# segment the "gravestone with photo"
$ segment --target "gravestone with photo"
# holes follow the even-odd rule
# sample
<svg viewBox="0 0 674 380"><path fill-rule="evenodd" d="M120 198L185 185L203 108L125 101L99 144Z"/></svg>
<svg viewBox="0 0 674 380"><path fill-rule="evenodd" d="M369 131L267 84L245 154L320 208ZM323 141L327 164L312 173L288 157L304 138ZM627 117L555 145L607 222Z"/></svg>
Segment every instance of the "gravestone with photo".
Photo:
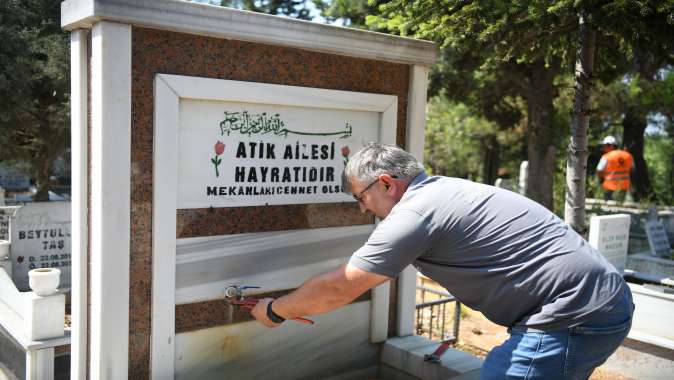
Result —
<svg viewBox="0 0 674 380"><path fill-rule="evenodd" d="M621 273L624 271L627 258L630 224L630 216L625 214L615 214L617 215L593 216L590 222L589 243L594 247Z"/></svg>

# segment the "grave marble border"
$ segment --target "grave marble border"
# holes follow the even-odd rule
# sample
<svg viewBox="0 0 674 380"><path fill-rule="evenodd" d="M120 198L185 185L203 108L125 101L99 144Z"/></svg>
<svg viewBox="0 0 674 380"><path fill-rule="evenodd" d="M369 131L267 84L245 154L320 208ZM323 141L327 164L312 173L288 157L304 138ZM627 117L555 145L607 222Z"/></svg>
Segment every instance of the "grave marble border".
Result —
<svg viewBox="0 0 674 380"><path fill-rule="evenodd" d="M408 98L407 129L405 147L419 162L423 162L424 150L424 137L426 113L428 68L418 65L410 66L410 81ZM414 334L414 323L416 299L416 285L417 269L410 265L400 273L397 281L396 310L396 324L395 328L397 336L405 336Z"/></svg>
<svg viewBox="0 0 674 380"><path fill-rule="evenodd" d="M65 29L87 28L98 21L105 20L167 30L254 42L307 49L313 51L410 64L421 64L430 66L435 63L437 52L435 44L431 42L373 32L275 16L200 3L170 0L159 1L153 0L66 0L61 5L61 26Z"/></svg>
<svg viewBox="0 0 674 380"><path fill-rule="evenodd" d="M178 151L179 107L180 99L196 99L214 101L232 101L249 103L273 104L303 107L366 111L380 113L379 141L388 144L396 144L398 96L294 86L164 74L156 74L154 82L154 161L152 261L152 306L151 373L153 378L172 379L175 360L176 248L176 237L178 189L178 157L174 152ZM372 290L371 329L371 341L380 342L386 339L388 332L389 283L387 282Z"/></svg>
<svg viewBox="0 0 674 380"><path fill-rule="evenodd" d="M88 141L88 50L88 42L89 34L87 30L79 29L71 32L71 125L72 187L72 235L71 246L72 254L71 327L72 334L71 343L71 370L74 379L86 379L87 348L88 332L87 328L88 300L88 230L88 163L89 152Z"/></svg>
<svg viewBox="0 0 674 380"><path fill-rule="evenodd" d="M131 200L120 203L114 214L131 212L130 248L126 245L128 230L121 235L124 241L115 241L113 246L123 246L118 253L133 269L130 273L129 304L113 310L120 323L128 321L130 331L125 335L113 327L119 338L112 341L128 345L127 356L118 355L118 346L107 347L83 346L90 353L106 350L105 363L91 363L91 374L103 368L128 369L128 377L149 377L150 347L151 288L148 284L152 276L152 157L153 146L152 113L153 75L158 72L263 82L393 94L399 97L397 143L420 159L423 153L423 142L425 95L425 76L430 65L436 60L437 48L433 43L370 32L264 15L184 1L122 0L68 0L62 3L62 25L66 30L93 29L102 22L132 25L132 91L104 99L104 105L132 97L131 162L123 161L120 166L130 170ZM396 288L406 283L413 293L412 269L408 268L391 288L391 332L403 322L395 313L395 307L409 302L411 293L405 297L402 290L396 298ZM88 216L78 238L85 246L89 243L85 237L96 238L98 201L92 185ZM89 66L92 81L88 85L92 104L99 102L95 81L101 68ZM128 53L108 44L112 66L126 61ZM111 121L127 119L127 112L117 113L104 107L106 114L112 116L105 126L122 126ZM90 135L90 173L100 169L91 157L97 149L94 130ZM90 320L92 328L101 325L82 308L83 328ZM122 185L125 193L129 178L106 178L107 183ZM100 115L91 107L89 128L95 129ZM107 224L105 231L122 230L129 223L122 217L123 224ZM91 297L95 297L96 273L90 272L92 282L87 290ZM203 209L187 215L191 221L203 214ZM78 373L83 374L84 360L74 364ZM307 226L297 228L313 228L316 223L306 215ZM126 296L127 288L123 284L120 293L113 298ZM127 129L106 131L124 136ZM93 56L90 65L99 65L101 61ZM113 323L114 319L105 314L105 323ZM79 186L85 190L88 183L81 179ZM87 268L81 267L81 275L88 277ZM93 239L88 249L95 256ZM105 194L109 199L122 194ZM291 210L291 216L303 210ZM193 229L195 236L203 230ZM104 281L117 280L114 275ZM114 154L106 155L114 162ZM80 160L88 159L85 153ZM411 326L411 318L405 325Z"/></svg>
<svg viewBox="0 0 674 380"><path fill-rule="evenodd" d="M358 249L368 238L375 226L371 224L338 227L299 229L199 237L176 240L176 281L175 306L223 299L223 289L231 285L250 285L261 286L264 292L283 291L299 287L307 278L327 272L347 262L352 253ZM176 326L189 322L176 320Z"/></svg>
<svg viewBox="0 0 674 380"><path fill-rule="evenodd" d="M131 217L131 141L132 106L130 96L132 88L132 31L129 25L103 21L94 25L91 34L91 124L89 165L91 169L89 181L90 189L89 227L90 271L89 348L90 378L126 378L128 374L129 341Z"/></svg>

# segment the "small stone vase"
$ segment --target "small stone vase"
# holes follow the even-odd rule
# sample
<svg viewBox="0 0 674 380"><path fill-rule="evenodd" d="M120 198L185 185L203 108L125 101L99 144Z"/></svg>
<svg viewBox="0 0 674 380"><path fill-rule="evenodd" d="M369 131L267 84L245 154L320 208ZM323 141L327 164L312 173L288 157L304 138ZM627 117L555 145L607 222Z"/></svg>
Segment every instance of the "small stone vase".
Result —
<svg viewBox="0 0 674 380"><path fill-rule="evenodd" d="M56 293L58 287L60 282L60 270L56 268L39 268L28 271L30 289L39 296L48 296Z"/></svg>

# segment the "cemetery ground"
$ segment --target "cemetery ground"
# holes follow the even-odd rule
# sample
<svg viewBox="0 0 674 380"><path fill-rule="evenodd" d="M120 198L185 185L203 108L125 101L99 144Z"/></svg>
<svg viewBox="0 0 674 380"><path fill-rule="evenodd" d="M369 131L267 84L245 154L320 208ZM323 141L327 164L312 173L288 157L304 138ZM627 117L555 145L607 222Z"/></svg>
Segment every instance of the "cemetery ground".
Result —
<svg viewBox="0 0 674 380"><path fill-rule="evenodd" d="M497 325L488 320L482 313L470 309L464 305L461 305L461 317L459 331L459 339L453 346L453 348L472 354L484 360L491 349L499 345L508 338L507 328L502 326ZM635 380L635 377L630 377L610 369L605 368L601 365L592 375L589 380ZM428 279L423 279L423 284L425 287L434 288L438 290L445 290L441 286ZM621 347L615 355L619 355L622 360L630 360L630 353ZM454 313L454 303L449 303L445 314L451 317ZM452 317L446 319L445 330L452 331ZM417 303L422 303L418 293ZM430 301L427 297L426 301Z"/></svg>
<svg viewBox="0 0 674 380"><path fill-rule="evenodd" d="M460 325L459 340L454 348L467 352L479 357L484 360L489 352L492 348L501 344L508 337L507 328L495 324L486 319L480 312L469 309L462 304L462 316ZM591 380L631 380L635 379L605 368L600 367L588 378Z"/></svg>

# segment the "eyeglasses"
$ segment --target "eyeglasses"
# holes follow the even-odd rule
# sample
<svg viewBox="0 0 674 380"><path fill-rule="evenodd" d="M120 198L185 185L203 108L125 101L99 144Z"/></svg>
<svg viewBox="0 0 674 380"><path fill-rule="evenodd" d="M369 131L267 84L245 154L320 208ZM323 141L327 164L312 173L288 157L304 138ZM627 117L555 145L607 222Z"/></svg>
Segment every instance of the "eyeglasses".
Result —
<svg viewBox="0 0 674 380"><path fill-rule="evenodd" d="M352 194L352 196L357 202L364 203L363 200L363 196L366 191L379 181L379 178L376 179L376 180L368 185L358 194Z"/></svg>

